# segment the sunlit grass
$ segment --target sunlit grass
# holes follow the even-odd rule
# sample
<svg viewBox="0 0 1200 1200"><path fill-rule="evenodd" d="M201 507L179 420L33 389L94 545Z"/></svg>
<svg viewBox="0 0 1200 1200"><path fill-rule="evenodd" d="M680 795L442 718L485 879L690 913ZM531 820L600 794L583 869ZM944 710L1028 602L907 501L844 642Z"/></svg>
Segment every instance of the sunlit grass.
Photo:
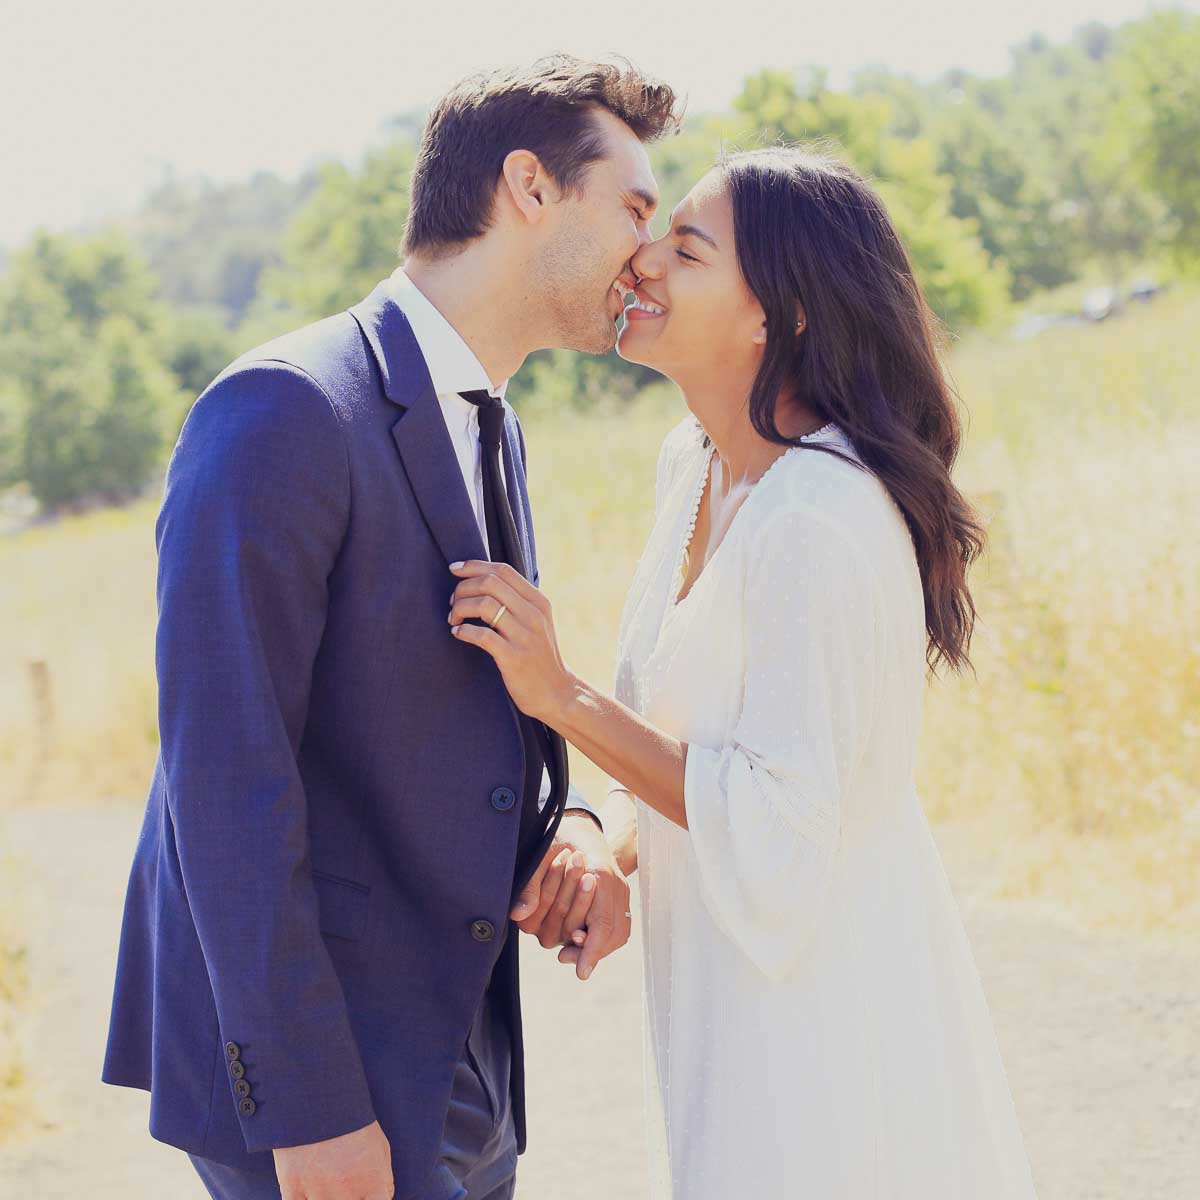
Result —
<svg viewBox="0 0 1200 1200"><path fill-rule="evenodd" d="M982 618L974 650L978 676L938 682L928 692L922 759L922 794L933 818L979 817L1005 848L1008 893L1051 896L1093 920L1148 928L1200 924L1200 644L1194 622L1200 603L1200 557L1195 544L1195 514L1200 513L1200 422L1179 422L1171 429L1126 433L1115 427L1071 438L1054 436L1018 464L1002 451L969 457L962 474L992 513L992 550L974 578Z"/></svg>
<svg viewBox="0 0 1200 1200"><path fill-rule="evenodd" d="M0 647L0 803L135 797L147 787L157 742L153 640L156 611L154 534L157 494L128 507L104 510L38 527L0 542L0 621L5 632Z"/></svg>
<svg viewBox="0 0 1200 1200"><path fill-rule="evenodd" d="M1061 328L1024 343L980 339L955 347L950 364L971 416L960 479L991 520L992 549L973 577L982 618L974 650L978 674L931 685L923 734L920 783L926 807L935 820L967 819L1004 844L1002 891L1059 900L1091 919L1148 928L1194 924L1200 914L1200 800L1200 647L1194 619L1200 608L1200 558L1195 535L1200 506L1200 422L1197 418L1194 330L1200 320L1200 297L1181 292L1101 326ZM0 777L0 804L110 797L133 803L145 795L156 745L153 655L155 493L140 503L33 529L0 543ZM662 385L630 407L565 416L540 410L525 414L544 586L554 602L565 654L577 671L607 685L620 604L652 519L653 473L660 439L685 411L673 390ZM602 786L599 774L577 755L574 774L593 795Z"/></svg>
<svg viewBox="0 0 1200 1200"><path fill-rule="evenodd" d="M17 1134L31 1123L31 1115L26 1094L26 1057L22 1052L22 1026L27 1014L27 990L26 952L14 913L0 909L0 1143ZM4 860L0 858L0 870L7 869Z"/></svg>

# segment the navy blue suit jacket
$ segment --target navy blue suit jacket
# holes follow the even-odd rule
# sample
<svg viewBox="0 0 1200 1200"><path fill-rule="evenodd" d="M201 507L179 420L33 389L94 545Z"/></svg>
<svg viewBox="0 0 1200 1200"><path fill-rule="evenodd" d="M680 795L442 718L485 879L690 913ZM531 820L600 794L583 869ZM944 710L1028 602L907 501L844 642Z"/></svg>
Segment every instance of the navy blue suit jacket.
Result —
<svg viewBox="0 0 1200 1200"><path fill-rule="evenodd" d="M509 989L515 1040L513 1078L520 1146L525 1140L515 933L504 939L513 886L524 756L516 711L491 658L449 634L450 562L487 556L428 371L406 318L381 284L356 307L261 345L227 367L192 406L170 461L157 526L159 751L128 886L103 1080L151 1091L150 1131L156 1138L223 1163L271 1169L271 1148L322 1141L379 1120L392 1145L397 1200L431 1189L455 1065L493 968ZM535 583L537 572L520 426L510 413L504 448L506 474L517 486L516 520Z"/></svg>

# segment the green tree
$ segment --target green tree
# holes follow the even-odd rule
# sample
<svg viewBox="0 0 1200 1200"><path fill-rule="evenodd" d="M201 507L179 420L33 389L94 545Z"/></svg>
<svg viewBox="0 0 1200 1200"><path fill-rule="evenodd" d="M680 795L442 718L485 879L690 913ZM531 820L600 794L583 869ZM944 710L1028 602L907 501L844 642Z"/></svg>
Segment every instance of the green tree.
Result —
<svg viewBox="0 0 1200 1200"><path fill-rule="evenodd" d="M85 239L39 234L17 258L0 294L0 374L5 380L5 479L25 479L42 507L53 510L92 500L119 501L135 496L151 478L160 454L164 430L180 409L179 385L160 357L161 315L153 299L156 282L122 238L111 233Z"/></svg>
<svg viewBox="0 0 1200 1200"><path fill-rule="evenodd" d="M165 314L160 339L160 355L185 395L194 399L237 354L240 341L226 326L225 311L213 306L189 306L169 309Z"/></svg>
<svg viewBox="0 0 1200 1200"><path fill-rule="evenodd" d="M225 324L231 328L241 321L257 295L263 270L282 261L282 230L318 184L316 172L309 172L294 181L285 181L270 172L260 171L244 182L218 185L203 179L185 180L169 177L150 194L142 208L121 225L161 283L160 298L174 308L215 307L223 311Z"/></svg>
<svg viewBox="0 0 1200 1200"><path fill-rule="evenodd" d="M761 137L769 141L834 144L847 161L877 185L911 257L915 273L933 310L953 328L984 324L1003 312L1008 292L1008 271L1002 262L992 261L981 243L975 222L952 212L952 180L938 171L936 146L925 137L903 139L892 133L893 103L886 95L837 93L827 88L825 73L815 70L799 81L781 72L765 71L748 79L735 105Z"/></svg>
<svg viewBox="0 0 1200 1200"><path fill-rule="evenodd" d="M341 164L329 164L321 170L319 186L285 231L282 265L267 271L263 282L267 300L307 319L321 318L354 304L399 264L398 250L408 209L408 185L415 154L409 141L394 141L368 155L361 170L355 171Z"/></svg>
<svg viewBox="0 0 1200 1200"><path fill-rule="evenodd" d="M930 123L930 136L937 147L937 171L950 180L950 211L957 217L971 222L978 231L980 242L993 261L1005 263L1012 275L1012 296L1020 301L1039 289L1056 287L1074 279L1078 270L1078 249L1056 192L1047 177L1029 162L1028 148L1012 137L981 95L982 89L972 80Z"/></svg>
<svg viewBox="0 0 1200 1200"><path fill-rule="evenodd" d="M157 281L123 235L110 231L87 239L40 231L23 251L18 253L5 279L4 332L30 333L49 322L67 322L86 333L93 333L107 317L118 314L128 317L144 333L154 333L161 315L155 301Z"/></svg>
<svg viewBox="0 0 1200 1200"><path fill-rule="evenodd" d="M1179 11L1161 12L1128 28L1118 56L1118 76L1130 101L1124 109L1142 184L1161 198L1169 218L1168 243L1180 265L1194 270L1200 267L1200 17Z"/></svg>
<svg viewBox="0 0 1200 1200"><path fill-rule="evenodd" d="M21 482L22 475L20 470L22 405L20 393L10 380L0 380L0 490Z"/></svg>
<svg viewBox="0 0 1200 1200"><path fill-rule="evenodd" d="M1008 130L1021 146L1029 167L1053 196L1052 212L1057 235L1070 243L1073 259L1098 261L1113 283L1118 284L1130 266L1152 251L1164 236L1162 205L1144 184L1137 166L1138 153L1122 110L1129 100L1113 61L1112 40L1086 26L1070 44L1056 46L1035 38L1016 48L1002 116Z"/></svg>

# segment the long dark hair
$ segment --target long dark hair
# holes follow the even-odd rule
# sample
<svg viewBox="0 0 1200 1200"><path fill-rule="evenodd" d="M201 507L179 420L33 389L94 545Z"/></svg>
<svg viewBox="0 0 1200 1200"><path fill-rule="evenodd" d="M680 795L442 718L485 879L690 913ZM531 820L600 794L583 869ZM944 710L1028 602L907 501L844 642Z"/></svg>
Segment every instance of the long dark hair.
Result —
<svg viewBox="0 0 1200 1200"><path fill-rule="evenodd" d="M980 521L950 477L962 438L955 395L936 354L936 322L915 280L909 258L878 195L860 175L822 148L780 146L728 154L718 164L731 197L739 270L765 312L767 334L763 359L752 388L749 409L755 431L772 442L822 448L819 442L799 443L780 434L776 424L776 401L781 394L792 394L826 421L834 421L847 433L864 465L880 479L903 514L912 537L924 593L928 666L966 667L976 610L967 584L967 569L982 551L984 536ZM797 305L803 308L807 328L797 337Z"/></svg>

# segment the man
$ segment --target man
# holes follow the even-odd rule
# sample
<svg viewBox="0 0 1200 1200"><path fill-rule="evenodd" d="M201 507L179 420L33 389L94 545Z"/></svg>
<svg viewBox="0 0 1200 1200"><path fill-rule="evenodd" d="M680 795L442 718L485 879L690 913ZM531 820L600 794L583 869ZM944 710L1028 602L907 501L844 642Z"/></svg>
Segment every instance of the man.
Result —
<svg viewBox="0 0 1200 1200"><path fill-rule="evenodd" d="M531 351L551 346L607 352L658 195L643 145L676 124L672 91L629 67L556 56L525 69L464 80L433 108L414 172L403 266L354 308L255 348L227 368L193 405L172 457L156 531L159 554L157 656L161 747L129 883L103 1079L151 1090L150 1133L185 1150L214 1197L501 1199L513 1195L516 1155L525 1144L516 921L549 948L587 923L577 970L581 978L629 937L628 888L581 796L567 796L564 743L515 709L492 662L452 637L447 621L454 561L492 557L538 582L521 428L502 398L505 382Z"/></svg>

